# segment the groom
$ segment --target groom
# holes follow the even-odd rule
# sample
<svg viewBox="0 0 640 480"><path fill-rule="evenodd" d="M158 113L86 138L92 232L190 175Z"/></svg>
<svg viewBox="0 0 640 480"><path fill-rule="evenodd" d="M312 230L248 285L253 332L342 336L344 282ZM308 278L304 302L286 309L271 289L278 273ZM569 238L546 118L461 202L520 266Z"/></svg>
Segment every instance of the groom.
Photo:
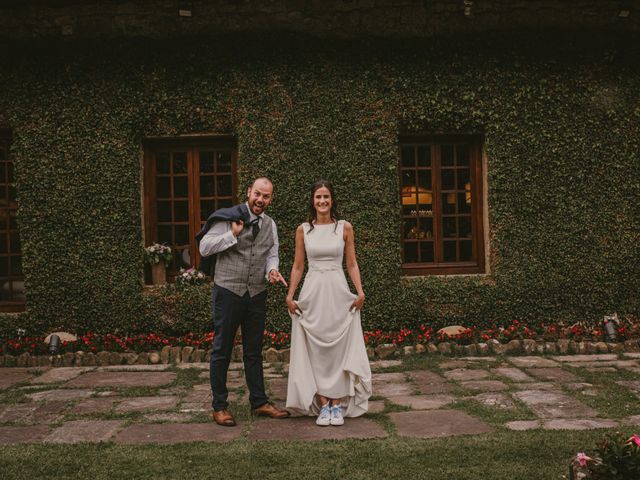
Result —
<svg viewBox="0 0 640 480"><path fill-rule="evenodd" d="M275 222L264 213L272 201L273 184L267 177L261 177L254 180L247 192L247 203L216 211L199 234L199 251L203 258L216 254L213 294L214 340L210 364L210 378L213 397L213 420L221 426L233 426L237 424L228 409L226 381L236 333L240 325L242 331L243 357L246 379L250 394L249 399L254 414L278 418L289 417L289 412L279 409L269 402L265 392L262 361L262 347L266 313L266 281L288 285L278 270L279 265L278 250L279 244Z"/></svg>

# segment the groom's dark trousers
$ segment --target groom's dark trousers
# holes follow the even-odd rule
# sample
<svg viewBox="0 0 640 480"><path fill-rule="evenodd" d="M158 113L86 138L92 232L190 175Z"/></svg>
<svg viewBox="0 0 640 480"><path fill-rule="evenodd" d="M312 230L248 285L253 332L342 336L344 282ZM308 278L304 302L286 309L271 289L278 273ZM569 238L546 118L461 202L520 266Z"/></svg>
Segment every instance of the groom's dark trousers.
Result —
<svg viewBox="0 0 640 480"><path fill-rule="evenodd" d="M249 399L252 409L258 408L268 402L264 387L262 356L262 349L266 312L266 290L250 298L248 291L242 297L216 284L213 288L212 298L214 317L214 331L213 350L210 362L210 378L213 395L212 407L215 411L226 410L228 406L228 391L226 387L227 373L233 350L236 333L240 326L242 334L243 357L246 381L250 394Z"/></svg>

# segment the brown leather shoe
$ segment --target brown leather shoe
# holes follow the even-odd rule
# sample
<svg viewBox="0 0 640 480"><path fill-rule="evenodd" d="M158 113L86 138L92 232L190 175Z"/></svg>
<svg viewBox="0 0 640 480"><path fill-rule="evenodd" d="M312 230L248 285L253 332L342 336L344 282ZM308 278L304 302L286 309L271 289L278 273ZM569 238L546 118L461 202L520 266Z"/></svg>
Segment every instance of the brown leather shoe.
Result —
<svg viewBox="0 0 640 480"><path fill-rule="evenodd" d="M225 426L235 426L236 424L235 420L229 411L225 410L221 410L219 411L213 411L212 415L213 419L218 425Z"/></svg>
<svg viewBox="0 0 640 480"><path fill-rule="evenodd" d="M270 403L267 403L253 410L252 413L257 416L267 416L271 418L286 418L290 416L290 412L283 410L279 409Z"/></svg>

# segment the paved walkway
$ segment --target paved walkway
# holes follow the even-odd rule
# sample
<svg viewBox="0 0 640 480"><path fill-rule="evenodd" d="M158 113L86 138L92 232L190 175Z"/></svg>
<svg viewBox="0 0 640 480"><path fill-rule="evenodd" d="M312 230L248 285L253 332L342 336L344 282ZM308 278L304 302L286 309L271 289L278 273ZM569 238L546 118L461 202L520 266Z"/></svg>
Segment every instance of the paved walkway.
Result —
<svg viewBox="0 0 640 480"><path fill-rule="evenodd" d="M600 395L599 387L585 381L581 376L595 373L599 375L624 374L617 384L632 396L640 397L640 354L546 357L486 357L434 360L428 369L405 370L400 360L372 362L374 398L370 403L370 413L357 419L348 419L345 427L316 427L313 418L306 417L283 420L253 419L248 415L247 394L240 364L232 364L229 379L233 412L238 416L239 426L235 428L220 427L211 422L207 364L155 365L67 368L0 368L0 444L48 442L65 443L112 441L125 444L170 443L197 441L225 442L242 437L251 440L308 440L362 438L382 438L392 435L423 438L486 433L502 427L513 430L610 428L625 424L640 425L640 400L631 416L623 419L605 418L584 399ZM265 374L272 399L282 407L286 393L286 365L265 365ZM492 418L512 418L504 423L488 422L466 412L464 406L470 403L482 405Z"/></svg>

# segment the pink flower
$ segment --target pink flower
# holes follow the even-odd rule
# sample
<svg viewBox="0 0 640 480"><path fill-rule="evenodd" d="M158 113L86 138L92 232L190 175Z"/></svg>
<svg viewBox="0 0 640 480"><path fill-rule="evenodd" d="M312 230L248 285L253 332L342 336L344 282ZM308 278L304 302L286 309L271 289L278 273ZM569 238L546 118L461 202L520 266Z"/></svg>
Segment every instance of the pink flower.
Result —
<svg viewBox="0 0 640 480"><path fill-rule="evenodd" d="M629 441L631 441L637 445L639 448L640 446L640 436L637 434L635 434L631 437L630 437Z"/></svg>
<svg viewBox="0 0 640 480"><path fill-rule="evenodd" d="M581 467L585 467L586 466L588 461L593 460L583 452L580 452L576 454L576 460Z"/></svg>

